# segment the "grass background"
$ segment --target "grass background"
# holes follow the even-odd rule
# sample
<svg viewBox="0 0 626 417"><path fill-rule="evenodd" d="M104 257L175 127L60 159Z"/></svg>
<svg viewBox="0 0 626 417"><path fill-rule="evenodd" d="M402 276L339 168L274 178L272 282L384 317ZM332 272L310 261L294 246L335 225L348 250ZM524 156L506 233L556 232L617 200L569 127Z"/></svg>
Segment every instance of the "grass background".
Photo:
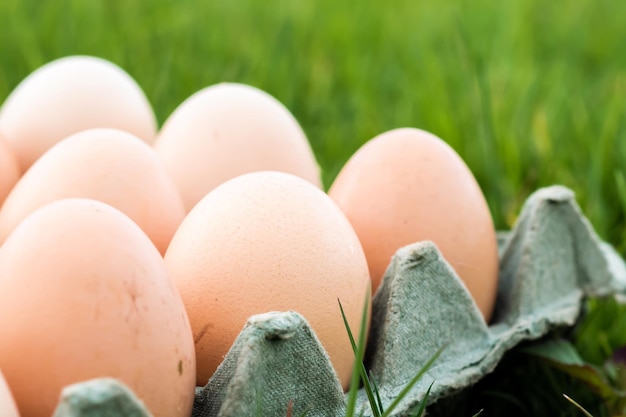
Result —
<svg viewBox="0 0 626 417"><path fill-rule="evenodd" d="M464 158L483 189L498 229L510 229L524 200L538 187L559 183L570 187L600 236L626 254L626 6L625 0L507 0L409 1L278 1L74 0L1 0L0 5L0 103L25 75L52 59L71 54L90 54L109 59L129 72L145 90L161 124L178 104L198 89L224 80L251 84L273 94L293 112L310 139L328 187L343 164L365 141L386 130L404 126L421 127L445 139ZM567 408L559 397L556 402Z"/></svg>

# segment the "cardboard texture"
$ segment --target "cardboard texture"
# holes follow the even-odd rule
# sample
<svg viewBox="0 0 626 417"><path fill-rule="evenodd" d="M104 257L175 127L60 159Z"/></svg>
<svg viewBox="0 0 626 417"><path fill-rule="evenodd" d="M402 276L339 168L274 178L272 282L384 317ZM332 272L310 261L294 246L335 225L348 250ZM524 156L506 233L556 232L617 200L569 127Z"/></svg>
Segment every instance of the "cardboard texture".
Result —
<svg viewBox="0 0 626 417"><path fill-rule="evenodd" d="M299 416L306 412L307 417L328 417L346 415L343 391L326 353L305 319L297 312L271 312L251 317L224 360L206 386L196 396L193 417L279 416Z"/></svg>
<svg viewBox="0 0 626 417"><path fill-rule="evenodd" d="M573 325L578 317L584 297L623 294L626 290L626 265L612 247L600 241L578 206L571 191L561 185L540 189L527 200L513 230L498 234L500 254L500 281L494 317L491 324L486 323L460 279L431 242L419 242L400 249L392 259L382 283L374 297L366 364L377 384L382 402L388 406L426 362L443 346L443 353L393 412L393 416L405 416L416 407L432 384L429 401L445 401L445 397L473 384L495 368L504 353L523 341L539 338L560 327ZM215 374L205 387L197 389L193 417L279 416L345 416L345 396L324 350L304 318L295 312L272 312L251 317ZM77 407L69 407L73 397L89 398L93 391L92 382L87 382L84 393L77 385L67 392L54 417L105 416L110 414L76 414ZM365 392L359 392L358 411L371 415ZM102 390L118 390L107 381ZM146 416L142 414L123 414L118 415Z"/></svg>
<svg viewBox="0 0 626 417"><path fill-rule="evenodd" d="M137 399L130 389L119 381L111 378L99 378L65 387L61 394L61 400L55 411L53 417L153 417L141 401Z"/></svg>

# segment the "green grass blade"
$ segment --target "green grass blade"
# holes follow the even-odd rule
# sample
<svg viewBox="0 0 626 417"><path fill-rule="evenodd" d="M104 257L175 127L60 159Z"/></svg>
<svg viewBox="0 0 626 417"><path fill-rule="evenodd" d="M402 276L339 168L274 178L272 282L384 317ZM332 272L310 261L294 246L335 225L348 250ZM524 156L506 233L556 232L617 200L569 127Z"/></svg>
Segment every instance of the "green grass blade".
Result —
<svg viewBox="0 0 626 417"><path fill-rule="evenodd" d="M357 352L357 346L356 344L352 333L346 317L340 300L338 298L338 301L343 321L353 350L354 354L358 353Z"/></svg>
<svg viewBox="0 0 626 417"><path fill-rule="evenodd" d="M383 411L383 406L381 398L379 394L379 392L378 387L375 380L372 376L370 371L369 378L369 380L371 383L374 390L375 397L378 405L379 412L382 414L384 410Z"/></svg>
<svg viewBox="0 0 626 417"><path fill-rule="evenodd" d="M426 408L427 401L432 387L434 383L434 380L430 385L424 397L420 403L420 405L417 411L413 416L414 417L422 417L423 414Z"/></svg>
<svg viewBox="0 0 626 417"><path fill-rule="evenodd" d="M360 375L360 371L357 366L355 366L352 373L350 387L348 394L346 409L346 417L354 417L356 407L356 403L358 388L358 383Z"/></svg>
<svg viewBox="0 0 626 417"><path fill-rule="evenodd" d="M473 415L473 417L477 417L481 415L483 413L484 409L480 409L477 413Z"/></svg>
<svg viewBox="0 0 626 417"><path fill-rule="evenodd" d="M444 346L438 350L420 370L415 376L404 388L398 395L385 411L382 417L388 417L394 409L398 406L401 401L408 393L430 367L436 360L440 356L444 349Z"/></svg>
<svg viewBox="0 0 626 417"><path fill-rule="evenodd" d="M257 417L262 417L264 413L263 406L263 397L261 392L257 390L255 394L256 400L256 408L255 413Z"/></svg>
<svg viewBox="0 0 626 417"><path fill-rule="evenodd" d="M574 400L565 394L563 394L566 400L573 404L576 407L587 417L593 417L587 410Z"/></svg>
<svg viewBox="0 0 626 417"><path fill-rule="evenodd" d="M374 417L381 417L380 405L376 401L372 388L363 363L366 345L367 322L370 300L370 295L368 292L361 319L361 329L358 344L356 344L346 316L340 300L338 300L342 318L356 358L347 403L347 416L353 416L354 410L356 406L356 400L359 378L363 381L364 386Z"/></svg>

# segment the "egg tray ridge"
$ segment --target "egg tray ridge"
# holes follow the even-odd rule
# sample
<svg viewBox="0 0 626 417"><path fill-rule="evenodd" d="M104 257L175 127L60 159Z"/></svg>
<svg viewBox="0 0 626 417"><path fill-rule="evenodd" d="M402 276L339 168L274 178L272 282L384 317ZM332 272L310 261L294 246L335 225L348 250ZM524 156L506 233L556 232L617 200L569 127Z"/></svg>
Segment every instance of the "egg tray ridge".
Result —
<svg viewBox="0 0 626 417"><path fill-rule="evenodd" d="M440 357L404 398L394 412L393 416L405 416L419 403L432 383L428 402L438 401L471 385L493 370L506 352L521 342L539 338L558 328L574 325L585 297L626 293L626 264L613 248L599 239L577 204L572 191L562 186L553 186L538 190L528 198L512 231L499 233L500 274L497 299L492 323L487 325L463 283L432 242L419 242L404 247L396 252L372 301L372 319L365 362L377 384L382 403L389 405L405 386L440 348L444 347ZM283 416L344 416L346 408L346 397L325 351L305 319L298 312L267 312L250 318L223 361L205 387L197 388L192 417ZM144 417L149 415L132 393L115 380L99 379L73 385L64 390L54 417L92 417L108 415L113 409L123 416ZM366 416L371 414L365 393L360 390L356 408Z"/></svg>

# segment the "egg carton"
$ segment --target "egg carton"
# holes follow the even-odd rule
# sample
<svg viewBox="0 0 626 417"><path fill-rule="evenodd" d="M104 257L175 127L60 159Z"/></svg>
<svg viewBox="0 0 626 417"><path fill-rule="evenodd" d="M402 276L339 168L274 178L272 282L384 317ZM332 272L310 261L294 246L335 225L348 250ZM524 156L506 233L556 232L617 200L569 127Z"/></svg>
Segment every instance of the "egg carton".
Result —
<svg viewBox="0 0 626 417"><path fill-rule="evenodd" d="M538 191L528 198L512 231L499 233L500 279L494 315L491 324L486 323L463 283L432 242L418 242L402 248L394 255L380 287L374 297L366 363L376 384L383 404L390 404L425 363L443 346L442 354L398 405L393 415L405 416L417 406L430 387L429 402L439 401L470 386L492 371L506 352L521 342L539 338L558 328L572 326L577 320L585 297L617 294L626 292L626 264L613 248L599 239L576 203L573 192L563 186L552 186ZM260 314L250 318L223 361L205 387L197 388L192 417L287 416L344 416L346 411L346 397L325 351L305 319L295 311ZM103 379L76 384L65 389L55 417L92 417L110 415L145 417L149 414L129 390L115 380ZM358 411L366 415L372 414L364 391L360 390L357 403Z"/></svg>

